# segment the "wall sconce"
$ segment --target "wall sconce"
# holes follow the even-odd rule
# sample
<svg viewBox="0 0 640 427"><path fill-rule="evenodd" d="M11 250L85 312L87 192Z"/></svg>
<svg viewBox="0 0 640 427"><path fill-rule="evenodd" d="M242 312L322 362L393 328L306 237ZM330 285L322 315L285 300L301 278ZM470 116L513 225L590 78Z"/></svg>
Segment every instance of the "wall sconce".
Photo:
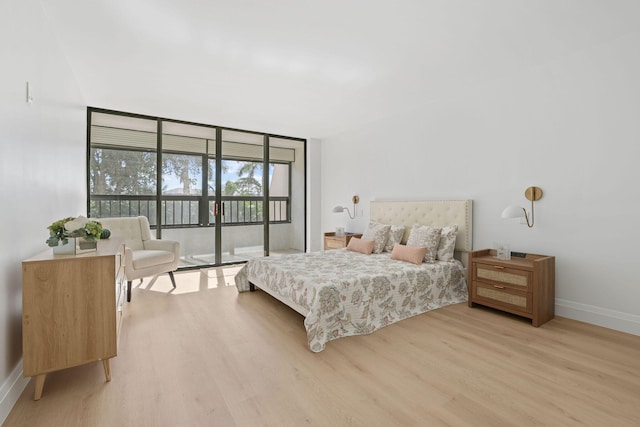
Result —
<svg viewBox="0 0 640 427"><path fill-rule="evenodd" d="M542 190L538 187L533 186L525 189L525 197L531 201L531 222L529 221L529 217L525 209L521 207L512 205L508 206L503 210L502 214L502 218L520 218L524 217L529 228L532 228L534 224L534 201L540 200L543 194Z"/></svg>
<svg viewBox="0 0 640 427"><path fill-rule="evenodd" d="M348 214L351 219L355 219L356 211L356 206L359 202L359 196L355 195L352 197L353 207L353 215L351 215L351 213L347 207L344 207L339 205L334 207L332 211L334 213L340 213L345 211L346 210Z"/></svg>

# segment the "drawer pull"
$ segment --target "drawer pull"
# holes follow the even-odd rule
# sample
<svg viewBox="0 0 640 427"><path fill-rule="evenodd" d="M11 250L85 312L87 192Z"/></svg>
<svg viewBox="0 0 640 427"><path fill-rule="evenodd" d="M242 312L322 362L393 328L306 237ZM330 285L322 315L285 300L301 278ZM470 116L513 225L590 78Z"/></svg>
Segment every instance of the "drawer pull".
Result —
<svg viewBox="0 0 640 427"><path fill-rule="evenodd" d="M493 267L497 269L503 269L506 267L502 266L498 266L494 265Z"/></svg>
<svg viewBox="0 0 640 427"><path fill-rule="evenodd" d="M498 289L505 289L505 286L500 285L496 285L494 284L493 286Z"/></svg>

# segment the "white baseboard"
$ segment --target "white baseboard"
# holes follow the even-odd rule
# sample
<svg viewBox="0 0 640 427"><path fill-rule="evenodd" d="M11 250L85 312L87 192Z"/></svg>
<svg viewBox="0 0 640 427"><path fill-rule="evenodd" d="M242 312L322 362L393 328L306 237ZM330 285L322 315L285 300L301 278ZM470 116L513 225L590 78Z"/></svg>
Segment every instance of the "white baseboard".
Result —
<svg viewBox="0 0 640 427"><path fill-rule="evenodd" d="M22 360L21 360L0 388L0 425L3 424L16 402L30 381L30 378L23 378Z"/></svg>
<svg viewBox="0 0 640 427"><path fill-rule="evenodd" d="M561 299L555 299L555 314L559 316L592 324L640 336L640 316L603 308L574 302Z"/></svg>

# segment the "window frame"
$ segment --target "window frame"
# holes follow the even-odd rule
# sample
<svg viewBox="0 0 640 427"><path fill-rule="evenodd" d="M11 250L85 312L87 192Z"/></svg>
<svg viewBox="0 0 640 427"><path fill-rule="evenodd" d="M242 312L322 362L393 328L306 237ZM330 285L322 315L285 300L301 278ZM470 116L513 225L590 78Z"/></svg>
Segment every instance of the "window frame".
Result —
<svg viewBox="0 0 640 427"><path fill-rule="evenodd" d="M92 107L87 107L87 216L91 217L92 213L96 213L98 217L102 216L100 210L92 212L92 204L109 201L120 203L119 212L122 212L122 202L138 202L138 211L141 202L149 202L147 210L151 227L157 230L157 237L160 238L161 228L215 227L215 217L212 223L206 218L204 212L209 212L208 203L216 200L215 194L209 195L208 188L209 159L215 159L217 154L200 154L184 151L162 149L162 123L167 122L206 127L214 129L234 131L262 135L264 139L275 138L302 142L304 154L308 148L306 139L238 129L156 117ZM92 148L156 153L156 195L110 195L92 194L91 189L91 152ZM92 113L97 113L135 118L157 122L157 129L155 133L157 138L157 146L154 150L124 145L91 144ZM168 195L162 194L162 165L164 153L202 156L202 195ZM221 222L221 226L262 225L266 228L273 224L291 223L292 190L292 176L293 162L281 161L268 161L269 164L286 164L288 168L288 193L287 197L253 196L221 196L221 201L254 200L262 199L268 201L270 207L277 202L286 202L286 216L284 220L267 220L265 225L264 215L260 221L238 222ZM166 216L163 207L166 202L175 200L190 201L198 200L200 204L197 224L192 223L170 224L162 223ZM224 152L221 160L246 161L260 161L230 156L224 158ZM303 192L304 204L304 215L306 219L306 203L307 197L306 188ZM155 219L151 214L151 204L155 200ZM306 237L307 219L304 222L305 246L307 246ZM306 182L306 153L304 163L304 173Z"/></svg>

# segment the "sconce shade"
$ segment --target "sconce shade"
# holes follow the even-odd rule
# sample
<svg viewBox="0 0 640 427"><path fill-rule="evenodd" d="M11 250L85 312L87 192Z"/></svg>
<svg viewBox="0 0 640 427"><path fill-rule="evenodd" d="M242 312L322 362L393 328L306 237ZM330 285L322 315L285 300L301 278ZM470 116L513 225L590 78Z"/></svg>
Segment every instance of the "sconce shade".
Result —
<svg viewBox="0 0 640 427"><path fill-rule="evenodd" d="M521 207L513 205L511 205L506 207L503 211L501 215L501 217L505 219L526 217L526 214L525 209Z"/></svg>
<svg viewBox="0 0 640 427"><path fill-rule="evenodd" d="M332 210L333 213L340 213L346 211L351 219L355 219L356 211L356 206L359 202L359 196L355 195L352 197L352 201L354 205L353 208L354 214L353 212L353 216L350 211L347 207L344 207L339 205L334 207Z"/></svg>
<svg viewBox="0 0 640 427"><path fill-rule="evenodd" d="M529 216L527 212L524 208L517 206L511 205L504 209L501 215L501 217L506 219L511 218L520 218L524 217L529 228L532 228L534 224L534 201L541 200L543 192L539 187L531 186L533 187L528 187L525 191L525 197L531 201L531 211ZM528 219L531 218L531 221Z"/></svg>

